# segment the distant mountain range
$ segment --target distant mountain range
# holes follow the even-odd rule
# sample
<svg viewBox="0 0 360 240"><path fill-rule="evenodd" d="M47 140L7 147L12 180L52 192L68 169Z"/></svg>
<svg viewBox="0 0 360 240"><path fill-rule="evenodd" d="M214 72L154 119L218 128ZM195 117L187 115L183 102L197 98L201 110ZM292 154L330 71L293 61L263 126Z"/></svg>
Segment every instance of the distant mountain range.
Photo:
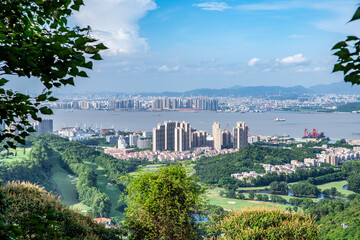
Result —
<svg viewBox="0 0 360 240"><path fill-rule="evenodd" d="M196 89L183 92L149 92L141 93L138 95L145 96L149 96L182 97L203 96L212 97L244 97L248 96L257 97L275 96L282 97L293 97L304 94L360 94L360 86L352 86L348 83L342 82L337 82L326 85L317 85L307 88L300 86L289 87L271 86L254 86L250 87L234 86L229 88L217 89L201 88L203 89Z"/></svg>

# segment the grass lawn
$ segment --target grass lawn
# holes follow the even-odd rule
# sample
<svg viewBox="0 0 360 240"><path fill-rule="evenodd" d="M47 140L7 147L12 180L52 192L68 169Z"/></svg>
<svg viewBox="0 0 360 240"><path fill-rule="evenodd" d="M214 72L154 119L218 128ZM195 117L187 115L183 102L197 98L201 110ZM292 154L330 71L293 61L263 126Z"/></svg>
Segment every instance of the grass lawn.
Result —
<svg viewBox="0 0 360 240"><path fill-rule="evenodd" d="M213 188L211 189L207 189L206 191L206 195L208 198L208 203L211 204L220 206L228 210L237 210L246 207L259 207L272 208L281 209L285 210L285 209L290 206L281 204L266 202L260 202L248 200L233 199L229 198L221 197L219 195L219 191L224 191L224 189L222 188ZM248 193L244 193L245 197L248 197ZM283 197L288 200L287 195Z"/></svg>
<svg viewBox="0 0 360 240"><path fill-rule="evenodd" d="M344 191L343 186L348 184L348 183L345 179L344 181L340 181L327 183L326 184L318 185L316 186L322 191L326 189L331 189L329 188L335 187L339 193L340 192L342 194L346 195L346 196L350 194L355 193L355 192L349 190L345 190Z"/></svg>
<svg viewBox="0 0 360 240"><path fill-rule="evenodd" d="M80 202L80 203L75 204L70 206L70 208L75 210L82 211L90 211L91 209L90 207Z"/></svg>
<svg viewBox="0 0 360 240"><path fill-rule="evenodd" d="M265 188L270 189L270 186L264 186L262 187L241 187L236 190L243 191L249 191L256 190L254 191L260 190L258 191L265 190Z"/></svg>
<svg viewBox="0 0 360 240"><path fill-rule="evenodd" d="M149 165L141 166L142 170L145 171L155 171L161 167L167 165L165 164L151 164Z"/></svg>
<svg viewBox="0 0 360 240"><path fill-rule="evenodd" d="M290 206L280 204L265 202L260 202L247 200L243 200L227 198L216 196L209 196L208 194L208 203L213 205L217 205L222 207L227 210L238 210L243 208L258 207L269 208L273 208L285 210L285 209Z"/></svg>
<svg viewBox="0 0 360 240"><path fill-rule="evenodd" d="M103 168L99 166L96 164L88 162L84 162L85 164L93 169L97 175L97 186L100 190L101 192L105 193L109 197L112 204L110 215L113 218L118 219L122 219L124 216L124 214L116 209L118 205L118 201L120 196L122 193L117 186L110 184L108 184L109 182Z"/></svg>
<svg viewBox="0 0 360 240"><path fill-rule="evenodd" d="M58 152L54 152L54 153L51 157L51 161L53 165L53 175L52 179L55 183L57 188L60 192L61 196L61 200L64 204L68 206L72 206L78 204L79 204L79 202L76 197L76 179L75 177L71 178L71 174L65 170L61 167L59 162L60 160L60 155ZM79 209L78 207L79 210L87 209L85 208Z"/></svg>
<svg viewBox="0 0 360 240"><path fill-rule="evenodd" d="M0 153L0 154L4 156L2 156L0 158L0 163L4 163L9 162L22 160L30 158L29 157L29 156L31 148L25 148L25 155L24 152L24 148L20 148L20 147L15 150L13 149L9 149L9 153L14 155L10 155L6 157L5 154L8 152L5 150ZM16 157L15 155L16 152Z"/></svg>

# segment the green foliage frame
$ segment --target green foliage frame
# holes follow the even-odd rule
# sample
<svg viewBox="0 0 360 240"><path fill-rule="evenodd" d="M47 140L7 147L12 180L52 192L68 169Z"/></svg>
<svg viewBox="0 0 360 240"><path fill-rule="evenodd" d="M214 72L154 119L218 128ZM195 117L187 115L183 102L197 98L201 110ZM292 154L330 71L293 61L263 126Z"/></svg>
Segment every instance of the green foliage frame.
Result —
<svg viewBox="0 0 360 240"><path fill-rule="evenodd" d="M0 7L0 124L5 124L9 127L0 131L0 143L5 148L16 148L15 143L25 144L25 137L35 130L30 125L30 118L36 121L41 121L40 113L47 115L52 114L52 110L41 104L47 101L57 101L50 90L54 87L58 88L68 85L74 85L74 77L87 77L87 73L81 69L92 69L93 65L91 60L101 60L100 51L107 49L102 43L95 44L96 40L90 36L91 27L80 28L80 27L71 28L67 26L67 18L75 11L79 11L81 5L84 5L82 0L2 0ZM40 95L32 98L30 95L8 89L5 86L9 79L4 77L10 75L31 78L38 78L45 87Z"/></svg>

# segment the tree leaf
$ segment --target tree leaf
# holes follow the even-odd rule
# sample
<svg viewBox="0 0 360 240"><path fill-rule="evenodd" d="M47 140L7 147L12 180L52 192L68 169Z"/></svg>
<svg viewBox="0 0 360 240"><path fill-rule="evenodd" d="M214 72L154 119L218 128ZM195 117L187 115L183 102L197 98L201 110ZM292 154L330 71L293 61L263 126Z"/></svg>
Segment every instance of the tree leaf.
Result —
<svg viewBox="0 0 360 240"><path fill-rule="evenodd" d="M46 107L42 107L39 109L42 114L47 115L51 115L53 112L50 108Z"/></svg>
<svg viewBox="0 0 360 240"><path fill-rule="evenodd" d="M95 60L102 60L101 56L99 56L101 55L97 53L95 54L91 57L91 58Z"/></svg>
<svg viewBox="0 0 360 240"><path fill-rule="evenodd" d="M78 76L82 77L86 77L87 79L88 76L86 72L84 71L80 71L82 72L79 72Z"/></svg>
<svg viewBox="0 0 360 240"><path fill-rule="evenodd" d="M358 8L353 16L349 22L350 22L360 19L360 7L358 7Z"/></svg>
<svg viewBox="0 0 360 240"><path fill-rule="evenodd" d="M102 43L100 43L96 45L96 49L103 50L109 49Z"/></svg>
<svg viewBox="0 0 360 240"><path fill-rule="evenodd" d="M346 40L347 41L352 41L359 40L359 38L355 36L348 36Z"/></svg>
<svg viewBox="0 0 360 240"><path fill-rule="evenodd" d="M335 64L332 72L344 71L345 68L343 68L345 67L340 64L342 63L337 63L339 64Z"/></svg>
<svg viewBox="0 0 360 240"><path fill-rule="evenodd" d="M339 49L345 47L347 47L348 46L346 42L344 41L340 41L342 42L339 42L335 45L334 46L331 50Z"/></svg>
<svg viewBox="0 0 360 240"><path fill-rule="evenodd" d="M0 86L4 86L9 80L5 79L6 78L1 78L0 81Z"/></svg>

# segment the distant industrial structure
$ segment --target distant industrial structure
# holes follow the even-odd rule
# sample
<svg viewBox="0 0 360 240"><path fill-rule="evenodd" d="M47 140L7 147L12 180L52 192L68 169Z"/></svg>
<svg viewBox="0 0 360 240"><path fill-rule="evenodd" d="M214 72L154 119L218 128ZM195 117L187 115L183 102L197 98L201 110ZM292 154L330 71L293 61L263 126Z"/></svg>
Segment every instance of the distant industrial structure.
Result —
<svg viewBox="0 0 360 240"><path fill-rule="evenodd" d="M317 132L315 128L310 132L309 133L306 127L304 130L304 134L303 138L323 138L325 137L324 132Z"/></svg>

